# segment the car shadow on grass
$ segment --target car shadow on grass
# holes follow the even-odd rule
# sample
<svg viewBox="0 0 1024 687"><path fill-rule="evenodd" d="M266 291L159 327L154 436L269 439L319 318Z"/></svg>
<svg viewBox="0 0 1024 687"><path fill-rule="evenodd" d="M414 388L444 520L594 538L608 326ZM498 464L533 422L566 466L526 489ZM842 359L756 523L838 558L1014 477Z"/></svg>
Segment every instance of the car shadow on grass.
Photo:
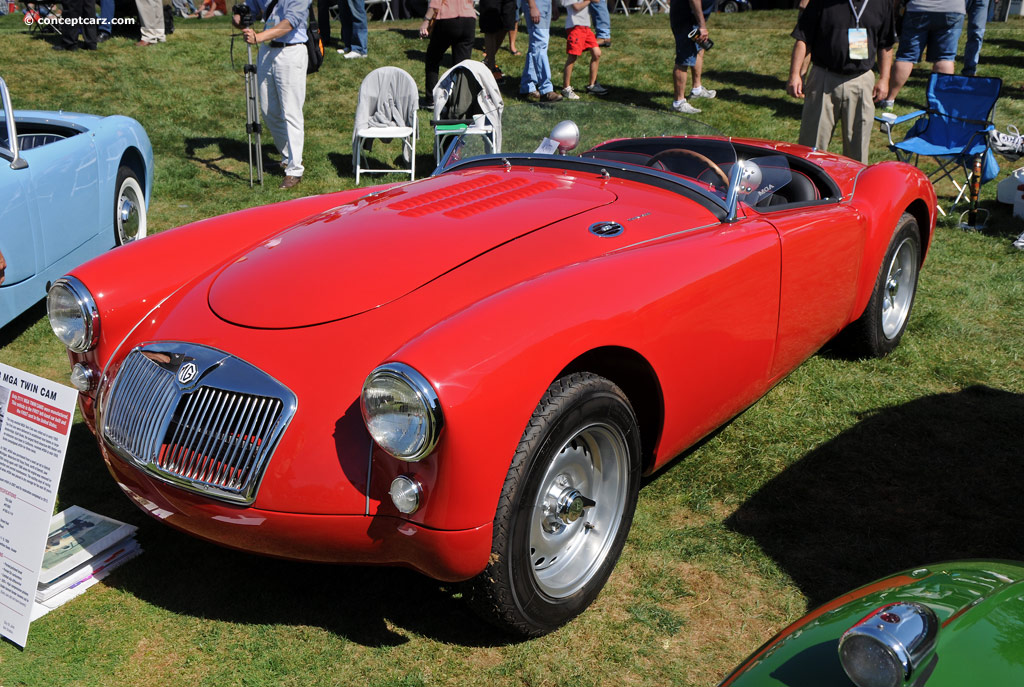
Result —
<svg viewBox="0 0 1024 687"><path fill-rule="evenodd" d="M147 603L181 615L241 624L319 627L345 639L367 647L399 646L409 641L409 635L418 635L461 646L485 647L511 644L517 640L492 628L474 614L461 596L461 586L444 584L410 570L400 568L314 564L274 559L228 549L185 535L145 515L128 500L105 469L90 431L80 421L73 428L59 492L60 509L74 504L136 525L144 553L106 578L103 584L122 590Z"/></svg>
<svg viewBox="0 0 1024 687"><path fill-rule="evenodd" d="M899 570L952 559L979 558L1024 560L1024 540L1020 536L1017 503L1024 488L1024 474L1021 470L1020 426L1024 411L1024 395L976 385L958 392L925 397L896 407L878 409L771 480L725 521L728 528L754 539L816 606L852 588Z"/></svg>

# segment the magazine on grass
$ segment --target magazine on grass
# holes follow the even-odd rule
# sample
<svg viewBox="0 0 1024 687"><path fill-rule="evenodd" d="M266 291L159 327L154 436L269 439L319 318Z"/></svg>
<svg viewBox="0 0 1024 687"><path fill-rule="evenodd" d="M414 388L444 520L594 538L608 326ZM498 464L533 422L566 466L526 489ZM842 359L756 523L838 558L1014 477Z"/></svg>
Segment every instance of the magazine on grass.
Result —
<svg viewBox="0 0 1024 687"><path fill-rule="evenodd" d="M141 548L136 548L131 554L120 558L114 563L98 571L79 582L65 589L43 602L34 601L31 616L32 621L36 620L71 600L83 594L90 588L103 579L114 569L123 563L138 555L142 552Z"/></svg>
<svg viewBox="0 0 1024 687"><path fill-rule="evenodd" d="M66 573L49 584L39 584L35 597L36 601L43 602L63 591L79 584L105 570L111 570L138 554L141 550L140 546L133 536L116 544L73 570Z"/></svg>
<svg viewBox="0 0 1024 687"><path fill-rule="evenodd" d="M94 513L78 506L73 506L53 516L46 544L39 581L40 585L49 585L62 576L135 533L135 526Z"/></svg>

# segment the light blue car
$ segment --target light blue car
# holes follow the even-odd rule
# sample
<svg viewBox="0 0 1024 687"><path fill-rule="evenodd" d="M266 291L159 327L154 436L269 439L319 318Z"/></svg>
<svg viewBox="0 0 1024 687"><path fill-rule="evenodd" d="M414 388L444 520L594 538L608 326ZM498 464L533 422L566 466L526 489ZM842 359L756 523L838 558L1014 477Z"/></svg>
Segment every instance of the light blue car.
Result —
<svg viewBox="0 0 1024 687"><path fill-rule="evenodd" d="M0 78L0 248L0 328L45 297L50 283L82 263L111 248L145 236L147 211L153 181L153 156L150 140L138 121L122 116L104 117L79 113L13 110L7 84Z"/></svg>

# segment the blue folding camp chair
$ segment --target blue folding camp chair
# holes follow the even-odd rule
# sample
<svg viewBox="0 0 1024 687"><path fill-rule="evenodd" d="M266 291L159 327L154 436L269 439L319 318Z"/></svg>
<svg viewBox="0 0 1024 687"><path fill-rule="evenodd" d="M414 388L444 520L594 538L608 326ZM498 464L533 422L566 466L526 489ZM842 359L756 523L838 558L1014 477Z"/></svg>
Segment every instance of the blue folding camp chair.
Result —
<svg viewBox="0 0 1024 687"><path fill-rule="evenodd" d="M877 117L888 137L890 148L900 160L918 165L919 156L932 157L939 167L928 176L935 183L948 177L959 191L953 206L960 202L967 192L974 172L974 157L982 155L981 184L998 176L999 166L988 144L987 132L993 128L992 113L1001 91L1001 79L932 73L927 87L927 109L898 117L882 115ZM892 136L892 126L915 120L903 141L894 143ZM962 182L955 176L962 171Z"/></svg>

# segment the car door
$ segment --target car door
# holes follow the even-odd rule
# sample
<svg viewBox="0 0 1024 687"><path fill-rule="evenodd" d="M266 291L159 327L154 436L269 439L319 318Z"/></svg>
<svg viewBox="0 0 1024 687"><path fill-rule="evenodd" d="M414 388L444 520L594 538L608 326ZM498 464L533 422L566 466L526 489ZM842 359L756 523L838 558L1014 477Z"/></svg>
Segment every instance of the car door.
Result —
<svg viewBox="0 0 1024 687"><path fill-rule="evenodd" d="M11 169L12 156L0 150L0 250L7 264L4 282L0 288L10 287L35 275L40 268L43 253L38 234L38 219L30 190L31 176L28 169Z"/></svg>
<svg viewBox="0 0 1024 687"><path fill-rule="evenodd" d="M48 266L75 250L97 234L101 227L97 152L91 132L84 132L21 152L29 167L20 172L28 172L30 179L31 199L36 207L43 264ZM107 207L112 207L113 199L107 201ZM113 246L113 234L109 240Z"/></svg>
<svg viewBox="0 0 1024 687"><path fill-rule="evenodd" d="M781 279L779 329L776 353L772 370L774 379L783 376L816 351L839 332L848 322L855 298L855 291L862 258L866 227L864 219L857 210L843 203L780 210L763 215L779 232L781 244Z"/></svg>

